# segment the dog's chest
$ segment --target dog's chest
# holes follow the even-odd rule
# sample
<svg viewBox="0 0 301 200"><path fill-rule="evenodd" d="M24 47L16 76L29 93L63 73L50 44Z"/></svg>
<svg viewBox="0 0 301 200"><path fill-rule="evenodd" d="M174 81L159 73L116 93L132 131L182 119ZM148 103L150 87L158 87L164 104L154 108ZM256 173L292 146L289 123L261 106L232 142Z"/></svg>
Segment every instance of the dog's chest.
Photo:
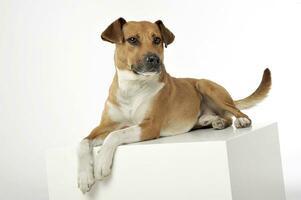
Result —
<svg viewBox="0 0 301 200"><path fill-rule="evenodd" d="M156 81L142 82L144 81L130 81L128 82L123 82L122 87L118 88L116 95L116 99L118 104L119 105L109 104L109 115L112 120L121 123L138 124L144 119L145 115L150 108L153 100L156 95L163 86L164 84L160 82Z"/></svg>

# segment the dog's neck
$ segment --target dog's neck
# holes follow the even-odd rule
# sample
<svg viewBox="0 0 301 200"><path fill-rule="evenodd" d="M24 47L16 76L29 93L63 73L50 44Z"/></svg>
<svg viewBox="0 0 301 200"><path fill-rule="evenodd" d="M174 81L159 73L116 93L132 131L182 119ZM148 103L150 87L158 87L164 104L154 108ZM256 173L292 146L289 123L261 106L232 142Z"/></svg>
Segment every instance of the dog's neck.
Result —
<svg viewBox="0 0 301 200"><path fill-rule="evenodd" d="M117 80L118 88L119 90L128 93L136 93L140 91L140 90L144 90L148 88L149 87L153 87L154 85L159 83L161 78L161 73L156 75L146 76L134 74L134 73L128 70L121 70L116 67L116 72L115 76L117 77L116 82Z"/></svg>

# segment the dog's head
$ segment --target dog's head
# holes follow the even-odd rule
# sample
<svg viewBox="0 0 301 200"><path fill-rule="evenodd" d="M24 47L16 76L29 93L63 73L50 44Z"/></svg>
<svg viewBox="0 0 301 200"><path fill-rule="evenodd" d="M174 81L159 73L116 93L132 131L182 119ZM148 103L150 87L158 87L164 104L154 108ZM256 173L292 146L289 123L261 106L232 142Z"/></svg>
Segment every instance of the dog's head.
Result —
<svg viewBox="0 0 301 200"><path fill-rule="evenodd" d="M154 75L160 73L163 68L163 48L173 42L174 36L172 32L167 29L161 20L159 20L154 23L145 21L137 22L132 21L127 23L123 18L119 18L110 25L107 28L102 34L101 37L104 40L116 44L115 59L115 66L120 70L127 70L137 75L146 76Z"/></svg>

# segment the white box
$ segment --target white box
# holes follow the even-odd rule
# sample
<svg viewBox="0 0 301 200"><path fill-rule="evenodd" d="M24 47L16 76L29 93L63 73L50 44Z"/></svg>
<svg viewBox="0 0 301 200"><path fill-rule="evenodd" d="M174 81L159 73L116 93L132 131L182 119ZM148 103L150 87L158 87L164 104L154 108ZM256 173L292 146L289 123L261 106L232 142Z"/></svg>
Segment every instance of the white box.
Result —
<svg viewBox="0 0 301 200"><path fill-rule="evenodd" d="M156 140L121 146L117 149L114 160L112 174L107 180L96 183L90 192L83 195L77 187L77 164L75 147L67 147L49 150L47 154L47 167L49 196L50 200L64 200L68 199L79 200L186 200L285 200L285 196L280 155L277 124L256 125L251 128L237 130L231 127L224 130L203 129L172 137L161 138Z"/></svg>

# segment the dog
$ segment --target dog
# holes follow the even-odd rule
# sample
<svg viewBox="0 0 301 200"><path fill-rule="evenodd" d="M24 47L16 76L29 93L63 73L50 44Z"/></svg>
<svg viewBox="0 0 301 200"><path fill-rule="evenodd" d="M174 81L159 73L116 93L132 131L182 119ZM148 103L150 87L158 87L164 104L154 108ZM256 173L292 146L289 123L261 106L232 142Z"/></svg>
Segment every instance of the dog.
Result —
<svg viewBox="0 0 301 200"><path fill-rule="evenodd" d="M102 180L110 174L115 150L120 145L154 139L165 136L171 136L185 133L193 129L206 128L223 129L232 125L232 117L236 117L234 124L236 128L243 128L251 126L251 119L240 110L252 107L266 97L271 87L271 73L268 68L264 71L261 83L254 93L243 99L234 101L226 89L214 82L205 79L183 78L175 78L168 74L163 63L164 57L164 49L174 41L175 35L159 20L154 23L145 21L136 22L132 21L128 22L122 17L111 23L101 35L102 40L116 44L114 59L116 72L109 90L109 94L105 104L100 123L89 135L80 142L78 153L78 187L84 193L89 191L96 180ZM94 160L92 149L97 145L102 145Z"/></svg>

